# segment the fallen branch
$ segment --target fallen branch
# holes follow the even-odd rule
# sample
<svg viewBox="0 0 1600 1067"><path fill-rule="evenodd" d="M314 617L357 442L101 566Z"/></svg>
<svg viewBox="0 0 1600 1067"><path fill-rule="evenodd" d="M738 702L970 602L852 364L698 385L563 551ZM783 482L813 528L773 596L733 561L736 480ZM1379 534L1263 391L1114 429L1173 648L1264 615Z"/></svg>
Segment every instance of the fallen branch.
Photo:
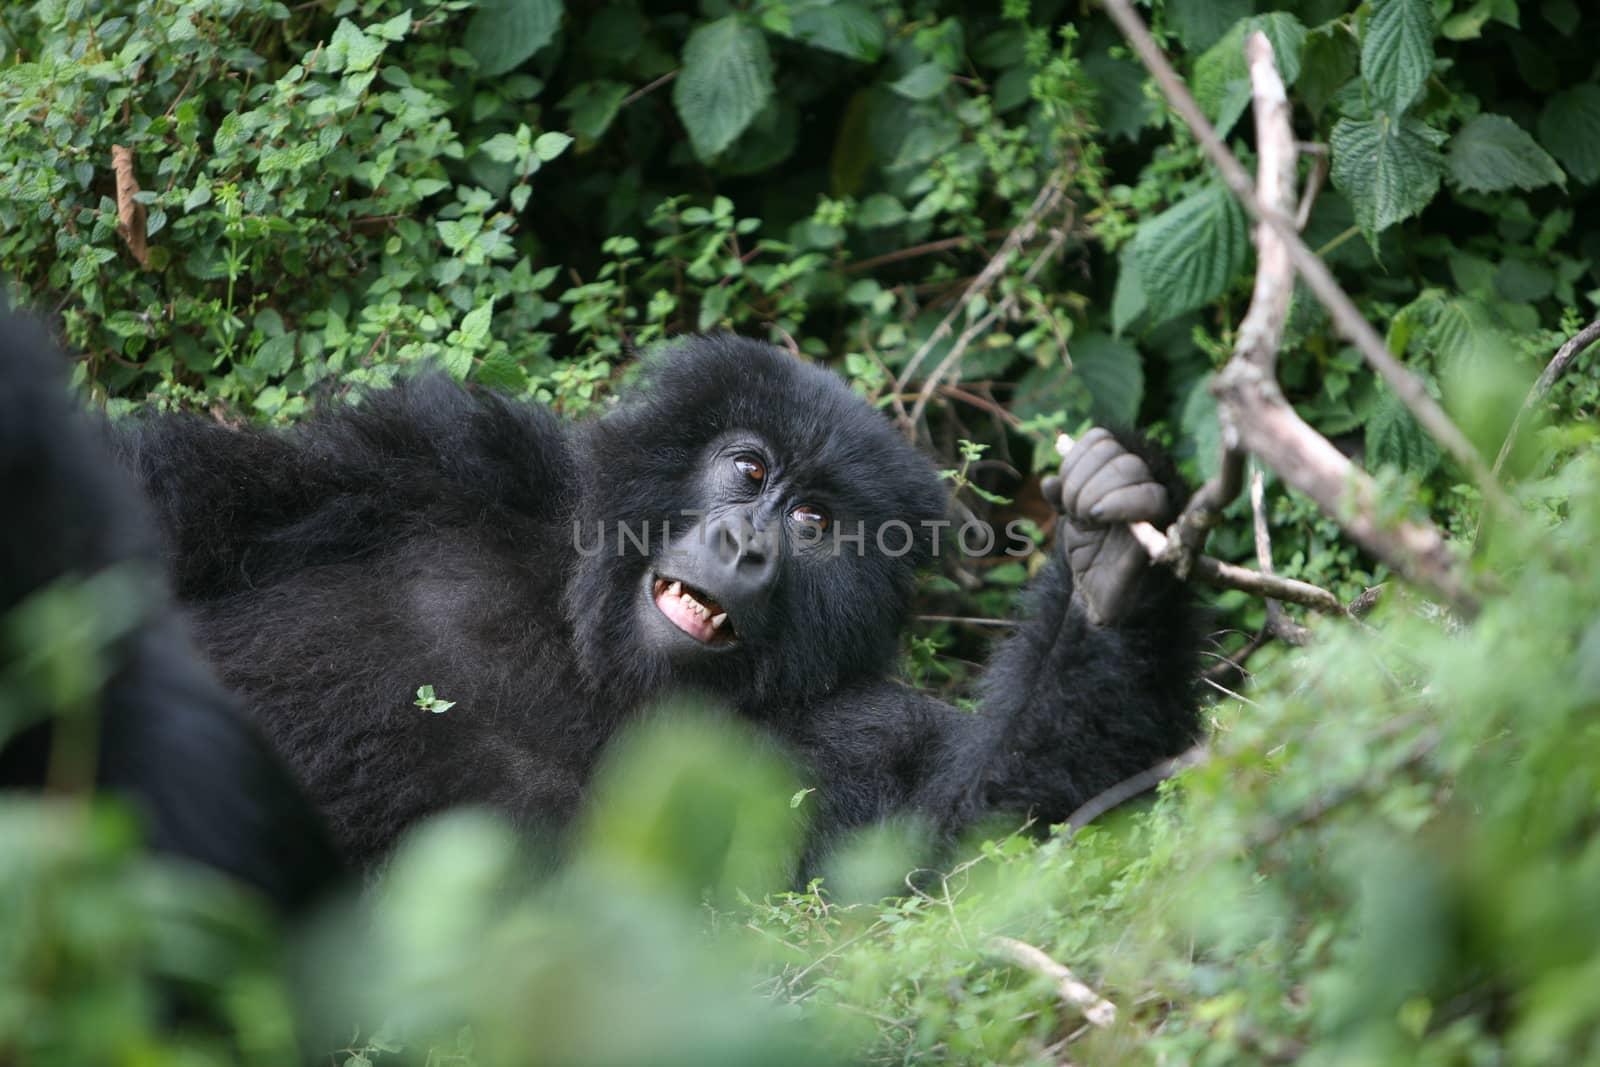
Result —
<svg viewBox="0 0 1600 1067"><path fill-rule="evenodd" d="M1343 614L1343 606L1331 592L1306 582L1260 573L1251 569L1203 555L1192 557L1188 575L1216 587L1234 589L1265 597L1271 597L1330 614ZM1128 529L1154 562L1172 566L1178 555L1169 550L1169 538L1149 522L1128 523ZM1072 446L1072 438L1062 433L1056 440L1056 451L1064 457Z"/></svg>
<svg viewBox="0 0 1600 1067"><path fill-rule="evenodd" d="M1509 515L1514 508L1487 463L1426 390L1424 384L1401 365L1334 278L1325 263L1299 238L1294 219L1284 212L1266 207L1257 199L1250 176L1218 136L1128 0L1103 0L1104 5L1174 110L1188 126L1230 190L1254 219L1268 226L1285 247L1291 264L1329 313L1336 330L1353 343L1424 428L1472 476L1487 504ZM1430 585L1443 578L1446 584L1434 588L1458 603L1464 596L1452 569L1448 575L1438 572L1439 558L1425 562L1417 576ZM1415 536L1399 539L1413 551L1422 547L1431 555L1437 546L1419 545ZM1395 565L1394 546L1385 545L1388 561Z"/></svg>
<svg viewBox="0 0 1600 1067"><path fill-rule="evenodd" d="M996 935L987 939L986 946L990 955L1027 971L1054 980L1057 994L1063 1003L1078 1011L1086 1021L1096 1026L1105 1027L1115 1022L1117 1010L1114 1005L1076 977L1072 971L1037 948L1014 938Z"/></svg>
<svg viewBox="0 0 1600 1067"><path fill-rule="evenodd" d="M1589 324L1562 345L1531 388L1506 434L1493 465L1493 473L1497 476L1507 460L1520 434L1523 423L1531 411L1543 398L1575 359L1600 339L1600 318Z"/></svg>

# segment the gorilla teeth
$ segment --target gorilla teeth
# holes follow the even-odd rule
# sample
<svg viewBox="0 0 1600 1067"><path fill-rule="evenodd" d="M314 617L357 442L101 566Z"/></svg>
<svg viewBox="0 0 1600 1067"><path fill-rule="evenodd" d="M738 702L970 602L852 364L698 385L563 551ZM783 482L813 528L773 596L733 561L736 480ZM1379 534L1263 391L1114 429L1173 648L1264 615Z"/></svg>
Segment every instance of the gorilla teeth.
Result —
<svg viewBox="0 0 1600 1067"><path fill-rule="evenodd" d="M711 624L714 630L720 629L727 620L728 617L726 613L721 613L711 618Z"/></svg>
<svg viewBox="0 0 1600 1067"><path fill-rule="evenodd" d="M679 581L673 581L669 586L667 590L668 594L676 597L681 595L682 583Z"/></svg>

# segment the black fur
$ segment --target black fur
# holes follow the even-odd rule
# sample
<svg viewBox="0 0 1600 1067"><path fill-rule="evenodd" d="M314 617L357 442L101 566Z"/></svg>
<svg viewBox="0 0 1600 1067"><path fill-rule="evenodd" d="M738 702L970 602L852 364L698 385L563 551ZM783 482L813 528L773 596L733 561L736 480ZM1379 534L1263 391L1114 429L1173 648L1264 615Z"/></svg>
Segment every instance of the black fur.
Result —
<svg viewBox="0 0 1600 1067"><path fill-rule="evenodd" d="M216 868L260 890L283 912L299 912L336 881L342 868L321 820L247 721L239 715L196 653L164 585L159 540L135 488L112 459L101 428L74 410L64 379L65 364L36 323L0 310L0 492L11 505L0 529L0 657L0 676L11 679L3 706L11 721L0 725L0 787L38 787L46 784L56 733L48 695L19 680L30 651L27 632L18 629L13 609L62 582L115 573L140 594L142 612L102 653L107 679L99 694L95 779L134 801L154 846Z"/></svg>
<svg viewBox="0 0 1600 1067"><path fill-rule="evenodd" d="M498 805L531 829L558 832L577 809L600 749L629 716L675 687L712 691L795 751L820 798L816 841L893 813L919 813L949 832L992 810L1059 819L1096 792L1186 747L1198 728L1190 684L1195 645L1190 604L1179 583L1152 571L1132 618L1113 630L1088 624L1059 566L1034 581L1031 618L1000 652L984 683L984 712L968 715L890 679L916 569L929 557L929 524L946 516L946 490L929 464L838 378L755 341L716 336L685 341L654 358L643 384L604 418L581 424L428 376L327 411L288 432L236 432L196 418L153 418L127 434L124 456L147 488L167 536L172 576L207 653L330 818L342 848L361 864L379 860L402 830L427 814L464 801ZM642 638L635 603L653 560L610 534L618 521L685 532L684 507L723 506L703 498L708 450L732 433L764 442L782 476L829 506L836 530L866 529L866 553L786 560L771 597L738 620L739 648L682 662ZM875 550L872 530L897 519L918 536L911 551L895 559ZM457 706L439 715L411 706L421 684ZM591 550L603 523L604 552Z"/></svg>

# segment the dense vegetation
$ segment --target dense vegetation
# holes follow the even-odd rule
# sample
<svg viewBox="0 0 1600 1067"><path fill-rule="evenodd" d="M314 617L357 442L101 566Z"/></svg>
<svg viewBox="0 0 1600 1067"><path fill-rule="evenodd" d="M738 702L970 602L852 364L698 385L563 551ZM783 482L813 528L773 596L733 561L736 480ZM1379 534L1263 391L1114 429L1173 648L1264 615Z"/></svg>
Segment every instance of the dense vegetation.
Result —
<svg viewBox="0 0 1600 1067"><path fill-rule="evenodd" d="M1426 511L1470 553L1485 608L1467 624L1410 595L1391 595L1366 623L1321 620L1307 649L1265 648L1244 697L1219 699L1209 757L1147 805L1039 846L1023 836L973 844L956 872L902 885L892 842L866 840L821 888L788 896L766 880L807 791L690 713L617 753L574 864L531 891L507 830L484 817L458 816L419 833L353 922L338 915L286 948L229 888L141 856L125 811L9 798L0 809L0 1063L286 1063L295 1009L351 1036L333 1062L818 1063L834 1056L895 1062L1552 1063L1600 1060L1600 726L1600 594L1584 553L1600 534L1592 413L1600 391L1584 360L1558 382L1505 472L1524 512L1481 528L1477 492L1307 298L1296 300L1279 374L1302 417L1377 474L1392 512ZM0 272L79 354L84 392L115 415L141 403L197 409L227 421L282 421L423 364L580 415L603 404L641 346L689 330L732 327L826 360L946 459L962 503L993 520L1044 515L1033 488L1055 434L1107 419L1150 426L1197 480L1213 472L1219 432L1207 378L1228 355L1253 270L1246 219L1103 15L1089 5L1011 0L994 7L922 0L770 0L753 4L423 0L31 0L0 11ZM1246 160L1253 151L1241 41L1255 27L1273 40L1303 141L1324 145L1330 171L1305 238L1487 457L1493 458L1529 385L1559 343L1595 314L1600 238L1581 223L1600 182L1600 81L1576 0L1157 0L1143 11L1204 107ZM1268 481L1276 569L1349 597L1388 577L1313 506ZM64 588L6 627L41 676L62 680L93 648L100 605ZM1045 981L995 960L994 933L1038 945L1119 1006L1117 1024L1084 1032ZM928 576L920 606L937 617L1003 614L1027 567L979 560L961 574ZM908 671L957 695L992 630L922 620L909 638ZM1217 593L1219 651L1262 624L1260 601ZM1208 550L1231 560L1253 553L1248 503L1237 503ZM173 1026L154 1006L174 986L223 1022ZM1019 226L1032 233L984 293L968 289ZM38 680L0 679L0 732L12 690Z"/></svg>

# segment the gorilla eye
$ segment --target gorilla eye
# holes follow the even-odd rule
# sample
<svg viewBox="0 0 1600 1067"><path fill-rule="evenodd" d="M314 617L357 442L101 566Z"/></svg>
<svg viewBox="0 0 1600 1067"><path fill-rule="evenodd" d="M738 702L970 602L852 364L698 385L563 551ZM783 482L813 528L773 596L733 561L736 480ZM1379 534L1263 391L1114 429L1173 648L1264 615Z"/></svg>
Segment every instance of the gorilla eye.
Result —
<svg viewBox="0 0 1600 1067"><path fill-rule="evenodd" d="M736 456L733 461L735 468L745 477L757 483L763 482L767 472L764 464L759 457L747 453Z"/></svg>
<svg viewBox="0 0 1600 1067"><path fill-rule="evenodd" d="M812 505L802 504L791 511L790 516L796 521L804 525L811 526L820 531L825 531L829 526L830 518L827 512L820 508Z"/></svg>

